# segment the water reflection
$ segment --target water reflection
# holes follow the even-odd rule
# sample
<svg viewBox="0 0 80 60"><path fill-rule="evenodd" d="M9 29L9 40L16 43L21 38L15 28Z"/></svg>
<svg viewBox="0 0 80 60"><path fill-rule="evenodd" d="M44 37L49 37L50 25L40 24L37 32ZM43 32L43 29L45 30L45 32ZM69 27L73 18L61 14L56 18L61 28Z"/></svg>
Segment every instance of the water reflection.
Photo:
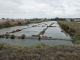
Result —
<svg viewBox="0 0 80 60"><path fill-rule="evenodd" d="M10 39L0 38L0 42L2 43L6 43L17 44L22 44L31 45L39 43L44 43L49 45L54 44L63 44L61 43L66 44L74 44L72 42L68 41L55 40L44 40L32 39Z"/></svg>
<svg viewBox="0 0 80 60"><path fill-rule="evenodd" d="M5 34L6 32L10 32L17 29L23 29L23 30L19 31L21 32L11 33L11 36L13 34L17 36L22 36L20 35L25 34L27 36L36 35L40 33L41 31L52 23L54 22L55 23L51 26L57 26L55 27L48 27L48 29L46 30L44 35L40 35L42 36L46 36L54 38L60 38L67 39L71 39L69 35L65 35L65 32L61 32L61 29L57 22L58 21L49 21L45 22L33 24L31 24L24 26L18 26L7 28L0 29L0 34ZM0 42L11 43L25 44L30 45L39 43L43 43L41 42L48 44L58 44L62 43L69 44L74 44L72 42L68 41L52 40L42 40L38 39L40 40L36 39L12 39L14 40L10 39L1 38L0 41ZM34 25L38 25L36 27L32 27ZM26 28L28 29L24 29L22 28ZM27 27L31 27L30 28L29 28ZM42 27L43 26L45 27Z"/></svg>

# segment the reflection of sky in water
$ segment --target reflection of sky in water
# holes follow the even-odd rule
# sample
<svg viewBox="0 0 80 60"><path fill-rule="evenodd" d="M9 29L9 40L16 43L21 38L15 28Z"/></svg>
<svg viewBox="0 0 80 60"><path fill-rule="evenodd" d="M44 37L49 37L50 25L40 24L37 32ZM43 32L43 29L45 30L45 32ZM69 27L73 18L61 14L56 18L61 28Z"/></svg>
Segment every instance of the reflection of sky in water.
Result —
<svg viewBox="0 0 80 60"><path fill-rule="evenodd" d="M56 21L47 21L48 22L36 23L36 24L29 24L29 26L28 25L27 26L15 26L15 27L10 27L10 28L3 28L3 29L0 29L0 34L5 34L6 32L10 32L17 29L27 28L27 29L25 29L19 32L13 33L14 35L21 36L22 34L25 34L26 36L30 36L34 34L35 35L39 34L43 29L46 28L47 25L44 24L47 24L49 25L54 22L54 24L52 26L56 26L56 27L50 27L45 31L45 34L43 36L53 37L53 38L64 38L64 39L70 39L70 37L69 36L67 36L63 32L61 32L60 26L57 23ZM61 41L62 40L14 39L12 40L12 39L5 39L5 38L0 38L0 42L2 42L2 43L15 43L15 44L26 44L26 45L33 45L33 44L37 44L37 43L44 43L50 45L50 44L61 44L61 43L64 43L64 44L74 44L71 41ZM37 27L32 27L33 25L37 25ZM45 26L45 27L42 27L42 26ZM27 28L27 27L30 27L30 28ZM38 27L38 26L40 26ZM11 33L12 34L12 33ZM41 35L42 36L42 35Z"/></svg>
<svg viewBox="0 0 80 60"><path fill-rule="evenodd" d="M53 28L49 27L46 31L43 36L46 36L55 38L59 38L70 39L69 35L68 37L63 33L62 33L60 28L56 27L51 27Z"/></svg>
<svg viewBox="0 0 80 60"><path fill-rule="evenodd" d="M17 29L27 28L29 26L14 26L16 27L12 27L0 29L0 34L5 34L6 32L10 32Z"/></svg>
<svg viewBox="0 0 80 60"><path fill-rule="evenodd" d="M32 39L9 39L1 38L0 41L2 43L6 43L19 44L25 44L23 45L27 44L25 45L31 45L39 43L44 43L49 45L54 44L63 44L61 43L66 44L74 44L70 41L66 41L56 40L44 40Z"/></svg>
<svg viewBox="0 0 80 60"><path fill-rule="evenodd" d="M69 35L67 36L62 32L61 31L60 27L57 23L56 20L53 25L50 26L57 26L55 27L50 27L45 31L44 35L40 35L42 36L46 36L54 38L60 38L67 39L71 39Z"/></svg>
<svg viewBox="0 0 80 60"><path fill-rule="evenodd" d="M22 36L20 35L25 34L27 36L36 35L40 33L44 28L46 28L46 26L47 26L54 22L55 23L51 26L57 26L55 27L49 27L45 32L44 36L46 36L56 38L65 38L63 39L67 38L65 39L70 39L70 37L65 35L63 32L62 33L59 25L58 25L56 21L46 21L48 22L37 23L33 24L29 24L29 26L17 26L13 27L0 29L0 34L5 34L6 32L10 32L17 29L27 28L23 30L19 32L14 33L10 33L18 36ZM37 27L32 27L33 25L37 25ZM44 26L45 26L45 27L41 27ZM31 27L29 28L26 27ZM47 25L45 25L46 23ZM41 36L42 36L42 35L41 34Z"/></svg>
<svg viewBox="0 0 80 60"><path fill-rule="evenodd" d="M23 34L25 34L27 36L36 35L40 33L40 31L41 31L45 28L43 27L30 27L32 28L25 29L19 32L15 33L13 33L14 35L21 36Z"/></svg>

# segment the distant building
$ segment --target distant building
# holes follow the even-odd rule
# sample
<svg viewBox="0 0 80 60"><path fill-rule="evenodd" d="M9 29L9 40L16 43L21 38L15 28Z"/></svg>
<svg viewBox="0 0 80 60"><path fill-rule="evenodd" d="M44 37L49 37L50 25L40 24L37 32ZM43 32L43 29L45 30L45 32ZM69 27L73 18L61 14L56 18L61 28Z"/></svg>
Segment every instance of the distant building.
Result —
<svg viewBox="0 0 80 60"><path fill-rule="evenodd" d="M78 22L79 21L80 23L80 19L75 19L73 20Z"/></svg>

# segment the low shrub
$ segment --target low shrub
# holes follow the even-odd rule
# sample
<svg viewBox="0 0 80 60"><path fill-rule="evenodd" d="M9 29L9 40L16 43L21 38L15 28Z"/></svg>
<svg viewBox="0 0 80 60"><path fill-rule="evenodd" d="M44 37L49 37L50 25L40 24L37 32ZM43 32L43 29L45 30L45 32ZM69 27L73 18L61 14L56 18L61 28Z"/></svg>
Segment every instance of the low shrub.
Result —
<svg viewBox="0 0 80 60"><path fill-rule="evenodd" d="M24 39L25 37L24 33L21 37L21 39Z"/></svg>
<svg viewBox="0 0 80 60"><path fill-rule="evenodd" d="M11 35L10 38L13 39L16 37L13 35Z"/></svg>
<svg viewBox="0 0 80 60"><path fill-rule="evenodd" d="M51 38L53 37L48 37Z"/></svg>
<svg viewBox="0 0 80 60"><path fill-rule="evenodd" d="M43 35L44 35L44 33L40 33Z"/></svg>
<svg viewBox="0 0 80 60"><path fill-rule="evenodd" d="M41 36L38 36L39 41L41 38Z"/></svg>
<svg viewBox="0 0 80 60"><path fill-rule="evenodd" d="M14 18L13 20L12 18L12 22L15 22Z"/></svg>
<svg viewBox="0 0 80 60"><path fill-rule="evenodd" d="M75 30L73 27L71 27L67 24L60 22L58 22L62 29L64 29L72 38L74 36Z"/></svg>
<svg viewBox="0 0 80 60"><path fill-rule="evenodd" d="M32 37L35 37L37 35L32 35Z"/></svg>
<svg viewBox="0 0 80 60"><path fill-rule="evenodd" d="M25 24L30 24L31 22L30 21L26 21Z"/></svg>
<svg viewBox="0 0 80 60"><path fill-rule="evenodd" d="M69 28L69 26L65 24L60 24L61 26L64 30L68 30Z"/></svg>
<svg viewBox="0 0 80 60"><path fill-rule="evenodd" d="M74 29L70 27L69 30L71 32L75 32L75 29Z"/></svg>
<svg viewBox="0 0 80 60"><path fill-rule="evenodd" d="M22 23L20 22L18 22L17 25L22 25Z"/></svg>
<svg viewBox="0 0 80 60"><path fill-rule="evenodd" d="M5 36L11 36L9 34L5 34Z"/></svg>
<svg viewBox="0 0 80 60"><path fill-rule="evenodd" d="M4 26L7 27L11 27L12 26L8 21L6 22L5 22Z"/></svg>
<svg viewBox="0 0 80 60"><path fill-rule="evenodd" d="M80 30L78 30L74 37L76 40L80 40Z"/></svg>

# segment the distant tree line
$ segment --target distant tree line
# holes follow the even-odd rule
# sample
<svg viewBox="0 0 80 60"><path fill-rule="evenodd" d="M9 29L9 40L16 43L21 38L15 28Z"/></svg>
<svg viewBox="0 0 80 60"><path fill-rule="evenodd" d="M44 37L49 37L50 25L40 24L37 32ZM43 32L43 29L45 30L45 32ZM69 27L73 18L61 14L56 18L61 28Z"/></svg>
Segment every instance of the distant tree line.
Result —
<svg viewBox="0 0 80 60"><path fill-rule="evenodd" d="M59 17L51 19L49 20L54 21L59 21L57 20L61 21L65 21L65 18L57 18Z"/></svg>
<svg viewBox="0 0 80 60"><path fill-rule="evenodd" d="M70 19L70 21L74 21L74 19Z"/></svg>

